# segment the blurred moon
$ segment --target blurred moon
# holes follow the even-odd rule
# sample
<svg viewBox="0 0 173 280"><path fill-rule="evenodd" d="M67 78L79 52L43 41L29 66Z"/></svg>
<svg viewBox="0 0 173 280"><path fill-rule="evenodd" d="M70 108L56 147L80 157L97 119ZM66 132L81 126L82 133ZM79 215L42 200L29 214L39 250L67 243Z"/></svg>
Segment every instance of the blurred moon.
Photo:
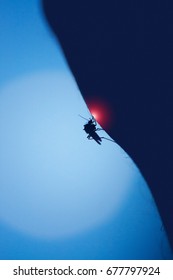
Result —
<svg viewBox="0 0 173 280"><path fill-rule="evenodd" d="M43 72L24 77L12 82L7 86L3 88L0 98L0 132L2 136L0 140L0 151L1 155L0 166L3 171L0 180L2 188L0 202L0 208L1 218L13 226L30 234L45 237L54 237L67 236L84 230L100 224L111 215L118 212L131 189L134 172L133 168L129 167L124 159L125 153L115 144L104 142L101 147L93 141L88 141L83 130L83 120L78 117L79 113L89 117L89 112L82 98L72 77L67 74L51 72Z"/></svg>

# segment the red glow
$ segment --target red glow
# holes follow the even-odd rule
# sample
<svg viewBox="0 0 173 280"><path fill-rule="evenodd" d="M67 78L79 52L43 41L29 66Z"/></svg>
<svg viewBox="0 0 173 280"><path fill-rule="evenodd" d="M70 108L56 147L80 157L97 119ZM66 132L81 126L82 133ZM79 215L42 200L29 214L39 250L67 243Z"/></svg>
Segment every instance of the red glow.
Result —
<svg viewBox="0 0 173 280"><path fill-rule="evenodd" d="M88 107L91 113L94 117L98 123L99 124L104 128L106 129L110 127L111 126L112 118L112 112L110 106L104 101L98 100L94 99L96 100L91 100L87 102Z"/></svg>

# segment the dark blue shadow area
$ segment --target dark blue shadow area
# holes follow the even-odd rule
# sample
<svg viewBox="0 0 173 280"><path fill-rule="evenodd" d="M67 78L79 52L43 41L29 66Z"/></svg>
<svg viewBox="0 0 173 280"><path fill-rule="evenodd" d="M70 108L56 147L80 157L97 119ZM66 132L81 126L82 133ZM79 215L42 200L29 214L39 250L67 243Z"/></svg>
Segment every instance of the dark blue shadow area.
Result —
<svg viewBox="0 0 173 280"><path fill-rule="evenodd" d="M172 223L173 203L173 191L172 166L173 150L172 146L173 140L172 124L173 120L172 108L173 104L173 79L172 75L173 55L173 42L172 38L173 22L173 4L160 1L117 1L113 0L107 1L98 0L94 1L90 0L83 1L77 0L71 1L43 0L44 11L49 23L61 44L68 62L83 96L88 105L92 102L96 103L100 100L107 102L114 113L112 125L109 129L105 128L107 132L132 158L140 169L149 186L154 197L173 247L173 227Z"/></svg>

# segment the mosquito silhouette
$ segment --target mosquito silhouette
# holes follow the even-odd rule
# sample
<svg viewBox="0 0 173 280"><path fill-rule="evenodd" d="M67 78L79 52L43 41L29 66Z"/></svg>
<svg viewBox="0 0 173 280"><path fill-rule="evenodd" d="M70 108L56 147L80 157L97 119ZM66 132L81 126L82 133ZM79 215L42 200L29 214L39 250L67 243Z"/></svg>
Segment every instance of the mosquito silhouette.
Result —
<svg viewBox="0 0 173 280"><path fill-rule="evenodd" d="M88 119L84 118L84 117L80 115L78 115L82 118L86 120L87 120L87 122L84 126L83 130L88 134L87 138L89 139L87 140L95 140L100 146L103 138L104 139L114 142L116 141L103 137L101 137L96 133L99 131L104 130L101 128L97 128L97 122L93 115L92 118Z"/></svg>

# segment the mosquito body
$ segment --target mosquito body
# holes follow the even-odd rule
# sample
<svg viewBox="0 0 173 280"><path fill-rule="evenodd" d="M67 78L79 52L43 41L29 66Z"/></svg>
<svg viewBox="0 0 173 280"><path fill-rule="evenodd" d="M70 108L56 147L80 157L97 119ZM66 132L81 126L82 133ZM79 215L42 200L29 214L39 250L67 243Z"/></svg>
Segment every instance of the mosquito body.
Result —
<svg viewBox="0 0 173 280"><path fill-rule="evenodd" d="M95 140L100 146L102 141L101 137L95 132L100 130L102 130L96 127L97 125L96 121L93 116L92 119L89 120L87 124L84 125L84 131L88 134L87 138L90 140Z"/></svg>
<svg viewBox="0 0 173 280"><path fill-rule="evenodd" d="M97 133L97 131L102 130L101 128L97 128L97 123L94 117L92 116L93 117L88 120L86 119L88 121L84 126L83 130L89 135L86 137L90 140L94 140L100 145L101 145L102 139ZM83 118L82 115L81 117Z"/></svg>
<svg viewBox="0 0 173 280"><path fill-rule="evenodd" d="M102 139L108 140L115 143L115 141L111 139L104 137L100 137L97 133L97 131L104 130L101 128L97 128L97 123L93 115L89 120L85 118L80 115L78 115L82 118L86 120L87 120L87 122L84 126L83 130L88 134L87 138L90 140L94 140L100 145L101 145Z"/></svg>

